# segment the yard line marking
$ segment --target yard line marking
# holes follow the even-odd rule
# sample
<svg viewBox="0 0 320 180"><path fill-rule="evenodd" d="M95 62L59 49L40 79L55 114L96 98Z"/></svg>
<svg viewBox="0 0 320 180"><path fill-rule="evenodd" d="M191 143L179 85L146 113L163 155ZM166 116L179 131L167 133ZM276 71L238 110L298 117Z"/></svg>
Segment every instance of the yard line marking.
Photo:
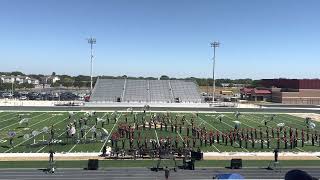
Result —
<svg viewBox="0 0 320 180"><path fill-rule="evenodd" d="M114 125L109 134L107 138L104 143L99 152L101 152L103 148L106 144L109 138L110 138L110 134L111 135L114 128L118 122L121 116L122 116L122 112L118 117L115 124Z"/></svg>
<svg viewBox="0 0 320 180"><path fill-rule="evenodd" d="M54 126L66 120L67 119L69 118L66 118L52 125ZM42 147L42 148L35 152L38 153L44 149L44 148L48 146L48 144ZM60 138L65 132L64 130L60 135L59 134L57 138ZM78 113L77 111L76 114Z"/></svg>
<svg viewBox="0 0 320 180"><path fill-rule="evenodd" d="M81 142L79 141L67 152L69 153ZM86 131L84 135L86 138L86 136L89 132L92 128L93 130L93 127L96 125L94 124L87 132ZM101 118L104 118L107 114L106 112Z"/></svg>
<svg viewBox="0 0 320 180"><path fill-rule="evenodd" d="M158 146L160 147L159 139L157 134L156 130L154 130L157 140Z"/></svg>
<svg viewBox="0 0 320 180"><path fill-rule="evenodd" d="M304 152L306 151L298 147L296 147L297 149L303 152Z"/></svg>
<svg viewBox="0 0 320 180"><path fill-rule="evenodd" d="M290 119L294 121L300 121L294 117L291 117L291 115L286 116L279 114L280 118L281 117ZM286 120L287 119L281 119L287 122L289 122L295 125L300 126L304 128L307 126L299 124L298 124L294 122Z"/></svg>
<svg viewBox="0 0 320 180"><path fill-rule="evenodd" d="M20 122L16 122L16 123L9 125L0 129L1 130L6 129L4 128L10 127L19 123ZM44 113L37 115L31 118L31 119L41 116L45 114L46 114L48 113ZM52 115L52 117L53 117L53 116Z"/></svg>
<svg viewBox="0 0 320 180"><path fill-rule="evenodd" d="M0 121L0 123L5 122L16 118L18 117L11 117L11 118Z"/></svg>
<svg viewBox="0 0 320 180"><path fill-rule="evenodd" d="M241 123L251 128L255 128L254 127L249 125L245 123L240 121ZM227 115L224 116L232 120L236 120L232 118ZM243 118L246 119L248 118Z"/></svg>
<svg viewBox="0 0 320 180"><path fill-rule="evenodd" d="M251 115L259 118L262 118L253 114ZM269 122L271 122L277 125L277 122L271 121ZM290 128L288 125L285 125L285 127ZM288 121L287 120L287 122L288 122ZM294 123L293 122L293 124L294 124Z"/></svg>
<svg viewBox="0 0 320 180"><path fill-rule="evenodd" d="M202 120L204 122L209 125L216 130L221 133L223 133L221 131L216 128L211 124L206 121L199 116L197 117ZM243 149L248 152L249 152L246 148L242 147L241 148ZM224 123L229 126L233 128L232 126L222 121ZM235 144L238 144L239 145L236 141Z"/></svg>
<svg viewBox="0 0 320 180"><path fill-rule="evenodd" d="M0 118L10 115L15 114L17 113L13 113L11 112L0 116ZM3 112L2 111L2 113L3 113Z"/></svg>
<svg viewBox="0 0 320 180"><path fill-rule="evenodd" d="M20 143L5 151L4 153L5 153L22 144L31 139L37 137L35 136L28 138L27 140L23 141ZM52 117L49 117L32 125L33 126L29 126L31 127L42 122L52 118L55 116L50 116ZM43 133L44 132L42 132L37 135L37 136Z"/></svg>

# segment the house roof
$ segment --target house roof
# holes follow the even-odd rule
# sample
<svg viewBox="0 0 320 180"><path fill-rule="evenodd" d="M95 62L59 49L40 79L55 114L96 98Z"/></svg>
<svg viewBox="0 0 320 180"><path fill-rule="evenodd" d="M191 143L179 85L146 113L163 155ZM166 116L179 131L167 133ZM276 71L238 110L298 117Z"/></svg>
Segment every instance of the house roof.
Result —
<svg viewBox="0 0 320 180"><path fill-rule="evenodd" d="M251 94L251 91L254 89L252 88L242 88L241 90L240 88L240 93L245 94Z"/></svg>
<svg viewBox="0 0 320 180"><path fill-rule="evenodd" d="M254 94L271 94L271 91L270 90L262 89L256 89L256 88L252 90L251 93Z"/></svg>

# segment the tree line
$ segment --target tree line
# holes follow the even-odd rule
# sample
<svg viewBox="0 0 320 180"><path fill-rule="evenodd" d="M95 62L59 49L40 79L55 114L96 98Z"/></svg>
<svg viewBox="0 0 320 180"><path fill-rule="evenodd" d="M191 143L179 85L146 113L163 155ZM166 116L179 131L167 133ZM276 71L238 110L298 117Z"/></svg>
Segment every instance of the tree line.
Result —
<svg viewBox="0 0 320 180"><path fill-rule="evenodd" d="M200 86L212 86L213 82L212 78L195 78L197 77L180 78L170 77L166 75L163 75L158 78L156 77L137 77L122 75L124 76L111 76L101 75L103 76L93 77L93 83L96 83L97 78L106 79L132 79L155 80L159 79L162 80L188 80L196 82ZM75 76L65 75L58 75L54 72L52 72L51 76L57 76L61 79L51 84L51 87L57 87L61 86L66 87L90 87L90 76L82 75ZM241 79L227 79L216 79L214 84L218 87L223 85L221 84L229 84L229 86L233 86L235 84L243 84L244 86L255 87L259 86L259 80L254 80L249 78ZM0 77L1 75L12 76L26 76L40 80L40 85L42 84L41 79L47 75L39 74L31 74L27 75L23 73L18 71L12 72L0 72ZM33 88L35 85L24 83L22 84L15 84L15 88ZM6 90L11 89L12 85L11 83L0 83L0 90Z"/></svg>

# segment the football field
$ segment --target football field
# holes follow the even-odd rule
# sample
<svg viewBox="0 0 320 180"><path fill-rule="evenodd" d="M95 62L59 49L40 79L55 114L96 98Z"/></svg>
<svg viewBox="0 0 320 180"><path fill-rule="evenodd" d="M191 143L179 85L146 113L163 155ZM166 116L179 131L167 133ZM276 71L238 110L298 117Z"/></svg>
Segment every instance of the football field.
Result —
<svg viewBox="0 0 320 180"><path fill-rule="evenodd" d="M187 148L196 150L199 148L204 152L270 152L279 146L281 151L296 152L320 152L320 139L319 137L320 123L311 119L310 123L314 124L311 128L305 121L305 119L287 114L280 114L244 113L238 115L234 112L228 113L205 113L151 112L71 112L11 112L0 112L0 153L47 153L51 148L56 152L66 153L87 152L101 152L104 145L109 147L127 150L166 144L176 148ZM121 129L126 129L127 134L122 134Z"/></svg>

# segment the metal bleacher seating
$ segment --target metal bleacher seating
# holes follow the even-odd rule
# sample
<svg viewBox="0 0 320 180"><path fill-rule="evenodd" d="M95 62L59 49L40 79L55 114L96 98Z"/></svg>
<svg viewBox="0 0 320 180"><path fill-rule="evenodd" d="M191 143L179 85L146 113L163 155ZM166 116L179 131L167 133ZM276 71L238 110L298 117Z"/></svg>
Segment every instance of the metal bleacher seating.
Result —
<svg viewBox="0 0 320 180"><path fill-rule="evenodd" d="M150 101L152 102L156 102L169 103L173 102L173 98L171 92L170 85L169 87L169 82L166 80L149 80L150 88Z"/></svg>
<svg viewBox="0 0 320 180"><path fill-rule="evenodd" d="M93 90L92 97L91 95L90 101L111 102L116 102L120 97L120 101L122 101L121 96L122 98L122 94L124 87L125 80L123 79L98 79L95 86Z"/></svg>
<svg viewBox="0 0 320 180"><path fill-rule="evenodd" d="M122 101L129 102L147 102L148 100L148 87L147 80L134 80L128 79L126 83L126 86L124 96L124 100Z"/></svg>
<svg viewBox="0 0 320 180"><path fill-rule="evenodd" d="M190 81L174 80L170 80L171 87L172 87L175 99L179 98L179 102L188 103L199 103L201 102L200 93L198 89L198 87L194 82Z"/></svg>
<svg viewBox="0 0 320 180"><path fill-rule="evenodd" d="M183 103L200 103L201 99L198 87L196 83L192 81L176 80L146 80L124 79L98 79L94 88L93 93L90 100L92 102L134 102L169 103L176 102Z"/></svg>

